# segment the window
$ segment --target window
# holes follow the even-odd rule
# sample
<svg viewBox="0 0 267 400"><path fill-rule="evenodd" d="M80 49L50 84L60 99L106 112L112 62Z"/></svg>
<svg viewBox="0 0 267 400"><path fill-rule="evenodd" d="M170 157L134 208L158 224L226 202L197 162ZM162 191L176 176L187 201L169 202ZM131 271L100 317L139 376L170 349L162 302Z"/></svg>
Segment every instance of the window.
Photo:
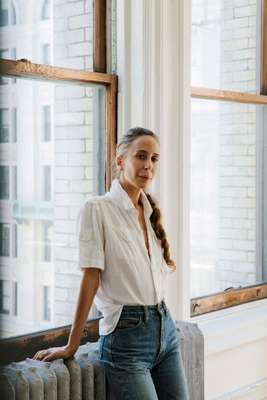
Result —
<svg viewBox="0 0 267 400"><path fill-rule="evenodd" d="M41 19L44 20L49 19L51 18L50 14L51 16L51 4L50 0L44 0L43 3L41 15Z"/></svg>
<svg viewBox="0 0 267 400"><path fill-rule="evenodd" d="M12 256L13 258L17 258L18 256L18 228L17 224L12 223Z"/></svg>
<svg viewBox="0 0 267 400"><path fill-rule="evenodd" d="M46 321L50 321L51 319L51 288L48 286L44 286L43 289L43 319Z"/></svg>
<svg viewBox="0 0 267 400"><path fill-rule="evenodd" d="M0 3L0 27L4 27L9 25L16 25L17 21L16 10L13 2L9 0L1 0Z"/></svg>
<svg viewBox="0 0 267 400"><path fill-rule="evenodd" d="M13 200L17 200L18 196L18 190L17 173L17 166L12 166L12 198Z"/></svg>
<svg viewBox="0 0 267 400"><path fill-rule="evenodd" d="M52 260L52 236L52 230L53 224L50 222L44 222L43 225L43 261L47 262L51 262Z"/></svg>
<svg viewBox="0 0 267 400"><path fill-rule="evenodd" d="M51 64L51 45L47 43L41 45L41 51L42 57L41 55L42 63L45 64Z"/></svg>
<svg viewBox="0 0 267 400"><path fill-rule="evenodd" d="M51 201L51 200L52 187L51 166L44 166L43 169L43 197L44 201Z"/></svg>
<svg viewBox="0 0 267 400"><path fill-rule="evenodd" d="M9 168L10 167L1 165L0 168L0 200L8 200L9 198Z"/></svg>
<svg viewBox="0 0 267 400"><path fill-rule="evenodd" d="M6 108L1 108L0 111L0 143L8 143L9 141L9 110Z"/></svg>
<svg viewBox="0 0 267 400"><path fill-rule="evenodd" d="M266 279L265 263L262 254L264 243L260 238L264 236L263 219L259 216L264 214L264 203L265 183L264 166L260 147L264 148L264 134L267 102L265 97L259 94L261 41L260 32L257 27L261 19L261 11L256 2L251 3L249 7L235 2L227 3L221 0L192 0L192 96L191 109L192 113L191 154L191 276L192 316L220 308L220 304L234 305L226 300L231 290L241 290L236 296L241 303L244 290L251 290L251 294L257 289L252 287L265 283Z"/></svg>
<svg viewBox="0 0 267 400"><path fill-rule="evenodd" d="M47 142L51 141L51 106L47 105L45 107L44 105L42 109L43 113L43 139L46 143Z"/></svg>
<svg viewBox="0 0 267 400"><path fill-rule="evenodd" d="M9 19L8 17L9 11L9 1L7 0L1 0L0 3L0 27L2 27L7 26L9 22L8 23Z"/></svg>
<svg viewBox="0 0 267 400"><path fill-rule="evenodd" d="M4 58L8 59L9 55L9 50L7 49L0 49L0 58ZM4 85L8 84L8 79L3 77L0 77L0 85Z"/></svg>
<svg viewBox="0 0 267 400"><path fill-rule="evenodd" d="M68 295L76 290L79 278L76 267L77 240L75 231L77 214L81 206L88 197L104 192L109 186L111 179L111 158L114 151L115 142L117 81L116 76L106 74L105 57L96 60L93 38L98 36L97 24L106 22L104 17L97 21L96 27L93 20L93 0L88 0L86 7L82 1L66 14L61 14L62 4L53 6L56 12L51 14L51 2L23 2L23 22L19 31L9 26L7 49L17 48L16 58L25 58L31 61L31 65L10 61L6 63L0 59L1 67L5 65L9 81L16 78L16 85L6 85L1 107L9 110L10 143L20 142L17 146L0 145L0 164L9 168L11 188L9 196L12 200L4 205L2 218L10 222L10 258L1 261L11 268L1 268L1 280L9 280L8 271L12 268L15 276L26 276L31 273L33 264L36 279L16 279L20 292L29 295L29 307L40 305L38 309L26 311L17 304L21 322L19 326L6 318L0 320L8 335L28 334L40 329L40 321L47 320L50 328L64 325L72 320L75 297ZM100 36L100 48L105 50L104 35ZM40 300L35 285L37 280L41 290ZM33 4L40 17L38 22L32 8ZM101 167L98 154L104 155ZM3 44L6 32L1 30ZM20 39L27 36L27 45ZM101 68L102 75L94 74ZM4 158L9 151L11 157ZM39 142L49 142L48 146Z"/></svg>
<svg viewBox="0 0 267 400"><path fill-rule="evenodd" d="M12 282L12 314L13 316L17 316L18 314L18 282Z"/></svg>
<svg viewBox="0 0 267 400"><path fill-rule="evenodd" d="M11 134L12 142L15 143L17 142L17 110L16 108L12 108L11 111Z"/></svg>
<svg viewBox="0 0 267 400"><path fill-rule="evenodd" d="M6 223L0 223L0 240L1 238L0 247L0 256L9 257L10 253L10 225Z"/></svg>
<svg viewBox="0 0 267 400"><path fill-rule="evenodd" d="M7 280L0 280L0 313L3 314L9 314L10 312L10 282Z"/></svg>

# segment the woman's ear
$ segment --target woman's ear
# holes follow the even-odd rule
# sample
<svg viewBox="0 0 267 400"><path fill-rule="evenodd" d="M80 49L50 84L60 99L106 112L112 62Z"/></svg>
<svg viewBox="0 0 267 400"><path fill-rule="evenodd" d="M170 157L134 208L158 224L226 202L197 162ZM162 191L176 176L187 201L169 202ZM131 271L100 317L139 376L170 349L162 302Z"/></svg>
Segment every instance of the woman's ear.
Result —
<svg viewBox="0 0 267 400"><path fill-rule="evenodd" d="M122 170L123 168L123 157L121 156L117 156L116 159L116 165L119 170Z"/></svg>

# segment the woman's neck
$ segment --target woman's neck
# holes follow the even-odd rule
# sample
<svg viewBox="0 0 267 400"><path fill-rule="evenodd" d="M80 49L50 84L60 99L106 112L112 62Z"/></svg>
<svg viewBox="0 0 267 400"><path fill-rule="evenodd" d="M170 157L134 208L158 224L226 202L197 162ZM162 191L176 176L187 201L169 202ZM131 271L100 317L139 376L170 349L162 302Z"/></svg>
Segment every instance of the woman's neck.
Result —
<svg viewBox="0 0 267 400"><path fill-rule="evenodd" d="M136 209L139 209L142 204L141 199L141 189L138 189L126 182L121 178L120 177L119 181L122 187L127 193L131 200L133 204Z"/></svg>

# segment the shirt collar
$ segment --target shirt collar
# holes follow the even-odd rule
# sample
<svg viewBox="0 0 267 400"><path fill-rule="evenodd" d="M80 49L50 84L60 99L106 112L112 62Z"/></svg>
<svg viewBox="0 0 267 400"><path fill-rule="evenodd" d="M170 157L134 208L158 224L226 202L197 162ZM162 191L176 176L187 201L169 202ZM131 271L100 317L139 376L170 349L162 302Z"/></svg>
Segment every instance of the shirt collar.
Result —
<svg viewBox="0 0 267 400"><path fill-rule="evenodd" d="M120 183L118 178L116 178L112 181L110 189L106 194L107 195L113 199L119 206L124 208L126 210L135 209L135 208L128 194L122 187ZM152 214L153 210L149 201L146 195L142 189L141 190L141 197L142 203L144 207L144 212L147 217L148 217Z"/></svg>

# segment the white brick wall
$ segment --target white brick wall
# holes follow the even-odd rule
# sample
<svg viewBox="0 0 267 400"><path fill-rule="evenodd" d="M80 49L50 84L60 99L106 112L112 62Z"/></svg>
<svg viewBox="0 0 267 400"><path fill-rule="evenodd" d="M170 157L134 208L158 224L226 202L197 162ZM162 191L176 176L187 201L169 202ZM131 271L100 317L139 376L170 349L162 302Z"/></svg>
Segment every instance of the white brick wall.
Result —
<svg viewBox="0 0 267 400"><path fill-rule="evenodd" d="M255 194L256 160L255 155L256 133L256 107L247 105L230 103L220 106L221 123L220 138L220 177L219 181L220 189L220 219L218 235L220 254L217 264L217 276L220 282L220 289L224 289L225 282L231 286L255 283L255 246L255 213L256 201ZM227 55L223 59L222 80L227 87L234 90L256 91L256 70L255 66L256 52L256 3L248 0L235 0L227 4L227 13L231 8L233 18L224 24L223 36L227 36L228 40L222 41L223 55Z"/></svg>
<svg viewBox="0 0 267 400"><path fill-rule="evenodd" d="M247 285L256 282L255 250L256 224L256 106L243 104L219 102L210 102L208 107L202 100L193 109L193 158L196 164L191 187L196 188L195 184L201 182L198 191L194 194L193 219L193 263L200 265L204 262L212 265L211 275L215 277L211 285L207 277L206 288L199 274L207 274L200 268L193 268L193 296L224 290L226 286ZM192 74L195 85L235 91L256 92L256 22L257 0L215 0L211 2L204 0L193 0L193 24L195 23L193 42L193 59L195 58ZM202 212L212 221L209 229L202 229L197 216ZM202 166L196 161L206 152ZM205 167L208 162L212 163L212 172ZM203 211L199 204L203 203ZM205 117L201 112L203 107Z"/></svg>

